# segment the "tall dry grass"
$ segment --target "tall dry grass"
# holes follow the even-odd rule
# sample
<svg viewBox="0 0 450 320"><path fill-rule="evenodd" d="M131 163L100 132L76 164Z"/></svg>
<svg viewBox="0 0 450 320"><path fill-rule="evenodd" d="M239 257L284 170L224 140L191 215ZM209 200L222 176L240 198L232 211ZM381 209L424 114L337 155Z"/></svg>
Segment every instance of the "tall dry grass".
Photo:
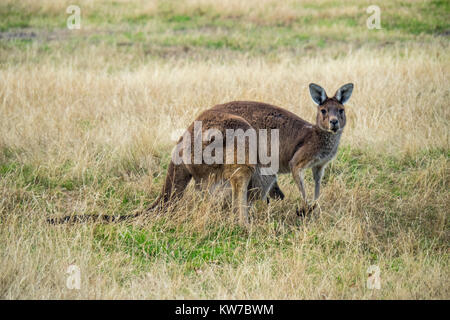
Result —
<svg viewBox="0 0 450 320"><path fill-rule="evenodd" d="M47 60L38 66L15 66L1 70L2 123L1 129L2 144L30 150L29 154L46 160L51 157L52 161L71 159L81 164L92 164L92 148L108 146L113 155L123 153L130 147L144 156L161 145L167 148L171 145L170 131L185 127L202 111L216 104L234 100L248 100L263 101L282 106L310 121L315 119L316 110L310 100L307 87L310 82L321 83L331 96L341 83L353 81L356 88L348 107L349 119L343 142L354 146L369 146L380 151L413 152L423 148L447 148L449 142L448 131L449 109L445 106L448 95L448 54L438 46L409 52L407 48L393 54L381 51L373 52L363 49L336 60L322 57L300 59L297 63L287 59L272 64L261 58L229 63L176 62L147 64L134 71L124 70L111 74L107 69L77 70L77 61L96 59L87 52L85 57L76 57L56 66Z"/></svg>

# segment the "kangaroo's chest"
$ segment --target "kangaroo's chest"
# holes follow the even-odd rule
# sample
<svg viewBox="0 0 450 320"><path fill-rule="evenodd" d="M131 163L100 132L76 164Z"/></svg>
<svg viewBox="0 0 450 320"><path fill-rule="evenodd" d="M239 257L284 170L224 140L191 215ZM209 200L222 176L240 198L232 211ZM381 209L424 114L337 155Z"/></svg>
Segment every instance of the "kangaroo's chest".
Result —
<svg viewBox="0 0 450 320"><path fill-rule="evenodd" d="M336 156L340 140L340 135L334 135L332 136L327 136L320 140L320 146L315 154L315 155L310 163L309 167L317 166L321 166L326 164L330 161Z"/></svg>

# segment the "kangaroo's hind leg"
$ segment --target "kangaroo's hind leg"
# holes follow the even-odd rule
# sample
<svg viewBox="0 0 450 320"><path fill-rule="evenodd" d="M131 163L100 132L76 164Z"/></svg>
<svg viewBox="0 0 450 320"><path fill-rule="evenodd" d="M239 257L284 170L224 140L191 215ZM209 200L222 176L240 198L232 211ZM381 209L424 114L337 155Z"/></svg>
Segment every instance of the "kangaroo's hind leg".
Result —
<svg viewBox="0 0 450 320"><path fill-rule="evenodd" d="M183 194L186 188L192 177L192 176L188 169L183 164L177 165L172 162L170 162L164 186L163 186L161 194L147 210L150 211L155 209L159 207L162 208L166 208L170 204L175 203Z"/></svg>
<svg viewBox="0 0 450 320"><path fill-rule="evenodd" d="M232 202L233 212L239 214L239 221L241 225L248 226L249 224L247 196L248 186L252 176L252 168L245 166L238 166L231 175L230 180L231 185L232 189Z"/></svg>

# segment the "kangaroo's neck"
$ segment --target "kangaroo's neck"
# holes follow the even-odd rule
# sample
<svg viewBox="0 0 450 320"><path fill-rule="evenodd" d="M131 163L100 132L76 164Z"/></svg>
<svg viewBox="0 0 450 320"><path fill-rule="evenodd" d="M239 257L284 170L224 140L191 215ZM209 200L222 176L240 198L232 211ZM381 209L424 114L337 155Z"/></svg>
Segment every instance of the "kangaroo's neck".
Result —
<svg viewBox="0 0 450 320"><path fill-rule="evenodd" d="M337 151L340 141L342 133L342 130L336 133L324 130L316 126L317 148L317 156L320 158L330 158L330 159L336 155Z"/></svg>

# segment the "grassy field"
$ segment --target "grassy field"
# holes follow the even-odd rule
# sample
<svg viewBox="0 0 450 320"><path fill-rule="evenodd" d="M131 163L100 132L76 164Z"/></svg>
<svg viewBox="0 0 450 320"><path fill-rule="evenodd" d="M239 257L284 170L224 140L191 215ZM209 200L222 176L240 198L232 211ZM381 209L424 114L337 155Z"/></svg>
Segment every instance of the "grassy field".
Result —
<svg viewBox="0 0 450 320"><path fill-rule="evenodd" d="M125 299L129 298L302 299L450 299L449 241L450 97L450 7L448 1L261 1L223 0L149 1L129 0L77 2L81 9L81 30L66 29L67 7L74 1L28 0L24 1L0 0L0 299ZM280 105L309 121L314 121L316 109L309 96L308 83L319 83L331 94L343 83L354 82L355 89L347 109L347 124L337 158L326 170L320 201L320 214L301 221L294 211L301 198L291 176L280 176L280 185L287 197L282 201L258 202L251 212L252 229L242 229L231 214L191 187L180 203L164 215L118 224L47 225L46 218L71 214L125 215L148 206L159 194L174 145L171 134L186 127L202 111L218 103L236 100L254 100ZM366 28L367 6L380 5L382 30ZM73 264L81 269L81 290L67 289L67 267ZM376 264L381 270L381 290L366 288L367 268ZM314 183L308 172L307 190L311 198Z"/></svg>

